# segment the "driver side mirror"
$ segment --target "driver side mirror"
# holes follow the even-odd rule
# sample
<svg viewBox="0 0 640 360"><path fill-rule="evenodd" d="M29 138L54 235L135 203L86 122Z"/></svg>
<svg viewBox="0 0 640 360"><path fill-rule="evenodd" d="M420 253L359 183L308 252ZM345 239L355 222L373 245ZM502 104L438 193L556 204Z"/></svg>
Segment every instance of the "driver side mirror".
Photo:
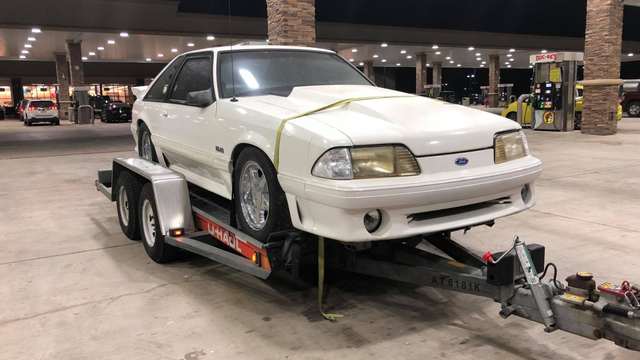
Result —
<svg viewBox="0 0 640 360"><path fill-rule="evenodd" d="M208 88L210 89L199 91L191 92L187 94L186 101L187 105L202 107L210 106L213 102L213 95L212 88Z"/></svg>

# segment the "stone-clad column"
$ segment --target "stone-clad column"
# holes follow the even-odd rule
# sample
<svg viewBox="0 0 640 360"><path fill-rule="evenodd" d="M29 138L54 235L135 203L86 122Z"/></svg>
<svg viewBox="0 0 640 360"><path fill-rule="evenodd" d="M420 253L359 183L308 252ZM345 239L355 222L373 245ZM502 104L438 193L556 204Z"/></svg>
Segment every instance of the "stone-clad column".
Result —
<svg viewBox="0 0 640 360"><path fill-rule="evenodd" d="M423 52L419 52L415 54L416 60L416 94L418 95L426 93L425 87L427 84L427 66L426 68L427 60L427 54Z"/></svg>
<svg viewBox="0 0 640 360"><path fill-rule="evenodd" d="M488 93L489 103L489 107L497 107L499 102L499 94L500 72L500 59L499 55L489 55L489 86Z"/></svg>
<svg viewBox="0 0 640 360"><path fill-rule="evenodd" d="M366 60L368 61L364 61L364 75L368 78L375 83L375 75L374 71L373 62L372 60Z"/></svg>
<svg viewBox="0 0 640 360"><path fill-rule="evenodd" d="M584 81L580 82L584 87L581 133L585 134L598 135L614 135L617 131L617 114L619 85L623 83L620 79L620 71L622 36L623 12L624 3L619 0L588 0L585 38L584 71Z"/></svg>
<svg viewBox="0 0 640 360"><path fill-rule="evenodd" d="M441 90L442 84L442 62L440 61L435 61L432 63L432 67L433 89L433 93L434 99L438 97Z"/></svg>
<svg viewBox="0 0 640 360"><path fill-rule="evenodd" d="M68 119L67 108L70 104L69 87L69 65L67 59L67 53L55 53L56 71L58 87L57 100L60 107L60 115L61 119Z"/></svg>
<svg viewBox="0 0 640 360"><path fill-rule="evenodd" d="M315 18L315 0L266 0L267 5L269 45L314 46L316 41Z"/></svg>
<svg viewBox="0 0 640 360"><path fill-rule="evenodd" d="M81 47L81 41L75 42L72 40L66 40L68 56L70 73L70 84L75 87L76 86L84 86L85 84L83 67Z"/></svg>

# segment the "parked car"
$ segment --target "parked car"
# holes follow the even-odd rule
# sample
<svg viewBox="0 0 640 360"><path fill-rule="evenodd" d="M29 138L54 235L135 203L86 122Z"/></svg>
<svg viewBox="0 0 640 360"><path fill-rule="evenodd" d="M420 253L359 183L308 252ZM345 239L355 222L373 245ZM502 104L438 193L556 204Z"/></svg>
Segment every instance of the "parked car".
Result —
<svg viewBox="0 0 640 360"><path fill-rule="evenodd" d="M131 121L131 111L132 107L128 104L118 100L110 102L106 105L101 113L101 121L109 123L115 121L119 122L122 121Z"/></svg>
<svg viewBox="0 0 640 360"><path fill-rule="evenodd" d="M16 116L20 118L23 122L24 120L23 113L27 105L27 103L31 100L29 99L23 99L16 104Z"/></svg>
<svg viewBox="0 0 640 360"><path fill-rule="evenodd" d="M577 85L575 95L576 96L575 103L575 108L574 129L577 130L581 129L582 112L583 94L583 85ZM515 121L517 120L517 101L512 103L502 112L502 116ZM529 105L529 99L525 99L522 105L524 113L522 123L526 125L531 125L531 114L532 106ZM619 105L617 112L617 119L619 122L622 118L622 106Z"/></svg>
<svg viewBox="0 0 640 360"><path fill-rule="evenodd" d="M459 100L455 92L453 91L445 90L447 91L441 91L439 94L439 98L440 96L443 100L444 101L451 103L457 104Z"/></svg>
<svg viewBox="0 0 640 360"><path fill-rule="evenodd" d="M58 107L50 100L29 100L25 109L23 112L24 125L29 126L35 123L47 122L56 125L60 124Z"/></svg>
<svg viewBox="0 0 640 360"><path fill-rule="evenodd" d="M623 94L621 102L621 106L624 111L631 117L640 117L640 91L636 91L634 92L627 92Z"/></svg>
<svg viewBox="0 0 640 360"><path fill-rule="evenodd" d="M337 240L351 242L397 239L493 223L495 219L529 209L536 201L534 183L541 173L541 162L529 154L525 136L518 124L490 113L378 87L341 56L329 50L283 46L241 46L232 51L227 47L204 49L177 56L148 86L132 88L138 99L134 104L131 128L140 156L183 174L189 182L234 202L241 231L265 243L273 232L293 228Z"/></svg>
<svg viewBox="0 0 640 360"><path fill-rule="evenodd" d="M111 100L109 96L107 95L93 95L89 96L89 104L93 107L94 111L94 114L98 114L102 112L102 111Z"/></svg>

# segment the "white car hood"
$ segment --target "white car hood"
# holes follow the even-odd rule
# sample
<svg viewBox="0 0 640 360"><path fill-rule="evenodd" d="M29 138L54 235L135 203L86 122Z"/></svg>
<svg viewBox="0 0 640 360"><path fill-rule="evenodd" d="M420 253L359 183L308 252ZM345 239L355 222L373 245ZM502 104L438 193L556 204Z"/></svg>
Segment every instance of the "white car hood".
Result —
<svg viewBox="0 0 640 360"><path fill-rule="evenodd" d="M337 86L311 86L295 88L288 97L268 96L260 97L259 101L287 109L297 114L317 109L342 100L367 97L402 96L407 97L390 98L356 101L307 115L339 130L351 139L354 145L395 144L404 144L417 156L451 153L489 148L493 146L493 138L496 133L521 128L515 122L486 112L391 90L369 86L335 85Z"/></svg>

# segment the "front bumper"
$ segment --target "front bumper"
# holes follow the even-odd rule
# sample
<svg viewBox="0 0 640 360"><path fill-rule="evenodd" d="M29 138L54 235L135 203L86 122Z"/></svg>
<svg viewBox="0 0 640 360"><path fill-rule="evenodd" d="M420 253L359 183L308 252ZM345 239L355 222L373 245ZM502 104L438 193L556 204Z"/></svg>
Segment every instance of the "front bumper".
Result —
<svg viewBox="0 0 640 360"><path fill-rule="evenodd" d="M535 204L534 182L541 174L541 161L531 156L497 165L493 163L493 149L459 154L446 155L417 159L424 174L419 176L400 178L335 181L314 178L304 181L279 175L280 182L286 193L294 225L298 228L325 237L342 241L357 242L396 239L458 229L481 224L528 209ZM379 209L382 214L382 223L379 229L373 233L367 232L363 224L363 216L372 209ZM465 156L475 167L462 170L454 164L455 158ZM443 171L427 174L435 168ZM524 196L521 191L527 186ZM490 161L486 161L490 152Z"/></svg>

